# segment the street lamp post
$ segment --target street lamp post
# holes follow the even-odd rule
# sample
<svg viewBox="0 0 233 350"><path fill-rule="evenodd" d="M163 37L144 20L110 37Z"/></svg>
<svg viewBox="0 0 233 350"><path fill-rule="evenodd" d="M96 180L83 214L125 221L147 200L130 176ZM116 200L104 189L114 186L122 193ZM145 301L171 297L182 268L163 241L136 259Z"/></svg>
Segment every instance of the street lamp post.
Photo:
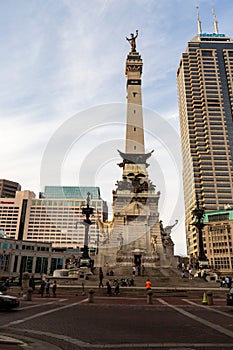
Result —
<svg viewBox="0 0 233 350"><path fill-rule="evenodd" d="M86 216L87 217L83 220L83 224L85 228L84 247L82 256L80 260L81 265L89 267L91 267L91 259L89 256L88 242L89 236L89 228L91 224L93 224L94 223L90 220L90 216L93 215L94 208L90 207L90 194L88 191L87 196L87 203L86 207L83 207L82 210L82 214Z"/></svg>
<svg viewBox="0 0 233 350"><path fill-rule="evenodd" d="M203 222L205 212L203 208L200 207L198 197L196 199L196 208L193 209L192 212L194 219L195 217L195 221L192 225L196 227L198 230L198 236L199 250L198 261L201 262L201 261L208 262L208 258L206 256L204 248L203 239L203 233L202 231L205 225Z"/></svg>

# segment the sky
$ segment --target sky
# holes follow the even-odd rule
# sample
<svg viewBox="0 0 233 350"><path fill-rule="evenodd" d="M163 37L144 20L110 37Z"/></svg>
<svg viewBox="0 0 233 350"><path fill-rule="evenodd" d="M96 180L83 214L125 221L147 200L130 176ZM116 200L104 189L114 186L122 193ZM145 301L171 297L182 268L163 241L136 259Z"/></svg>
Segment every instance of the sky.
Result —
<svg viewBox="0 0 233 350"><path fill-rule="evenodd" d="M153 155L150 159L149 176L160 193L159 212L165 226L173 224L177 218L178 222L172 232L176 254L185 255L186 251L182 181L182 169L176 79L176 73L181 55L185 51L187 43L197 34L197 17L196 6L198 6L203 33L213 33L213 23L212 6L214 6L220 32L233 37L232 19L233 15L233 0L96 0L9 0L0 2L0 46L1 75L0 82L0 133L1 167L0 178L19 182L24 190L32 190L38 196L46 185L79 186L99 186L102 198L107 201L111 213L112 192L115 188L116 181L121 179L121 169L116 165L121 161L117 149L124 151L126 94L125 61L130 48L127 38L138 29L137 48L143 60L142 91L146 151L154 150Z"/></svg>

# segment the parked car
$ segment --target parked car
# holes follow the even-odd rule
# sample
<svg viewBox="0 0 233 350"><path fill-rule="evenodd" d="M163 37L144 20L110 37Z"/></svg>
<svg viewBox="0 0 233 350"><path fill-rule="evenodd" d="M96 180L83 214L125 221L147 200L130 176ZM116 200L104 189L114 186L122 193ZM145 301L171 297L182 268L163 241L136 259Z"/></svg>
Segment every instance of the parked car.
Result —
<svg viewBox="0 0 233 350"><path fill-rule="evenodd" d="M0 309L10 310L11 309L19 307L20 303L18 298L16 297L4 294L1 291L0 293Z"/></svg>
<svg viewBox="0 0 233 350"><path fill-rule="evenodd" d="M233 288L231 288L228 293L227 296L227 305L233 306Z"/></svg>

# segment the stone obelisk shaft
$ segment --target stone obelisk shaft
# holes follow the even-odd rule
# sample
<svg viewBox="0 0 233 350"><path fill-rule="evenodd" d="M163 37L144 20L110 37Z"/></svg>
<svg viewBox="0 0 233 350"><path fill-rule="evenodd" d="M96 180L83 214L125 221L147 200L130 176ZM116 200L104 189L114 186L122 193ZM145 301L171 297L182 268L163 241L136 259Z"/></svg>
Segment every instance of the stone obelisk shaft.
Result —
<svg viewBox="0 0 233 350"><path fill-rule="evenodd" d="M126 62L126 73L127 83L127 109L126 134L125 153L130 154L145 154L144 139L143 116L142 109L141 79L142 69L142 61L141 57L138 52L130 52L127 57Z"/></svg>

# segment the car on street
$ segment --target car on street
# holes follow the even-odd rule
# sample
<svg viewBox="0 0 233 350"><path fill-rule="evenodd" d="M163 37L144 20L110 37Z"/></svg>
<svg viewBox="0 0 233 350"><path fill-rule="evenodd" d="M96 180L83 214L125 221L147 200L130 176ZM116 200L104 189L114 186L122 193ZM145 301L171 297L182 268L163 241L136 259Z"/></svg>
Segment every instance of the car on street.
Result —
<svg viewBox="0 0 233 350"><path fill-rule="evenodd" d="M20 304L19 299L16 297L5 294L4 293L0 292L0 309L3 310L8 310L16 308L18 308Z"/></svg>
<svg viewBox="0 0 233 350"><path fill-rule="evenodd" d="M231 288L227 294L227 305L233 306L233 288Z"/></svg>

